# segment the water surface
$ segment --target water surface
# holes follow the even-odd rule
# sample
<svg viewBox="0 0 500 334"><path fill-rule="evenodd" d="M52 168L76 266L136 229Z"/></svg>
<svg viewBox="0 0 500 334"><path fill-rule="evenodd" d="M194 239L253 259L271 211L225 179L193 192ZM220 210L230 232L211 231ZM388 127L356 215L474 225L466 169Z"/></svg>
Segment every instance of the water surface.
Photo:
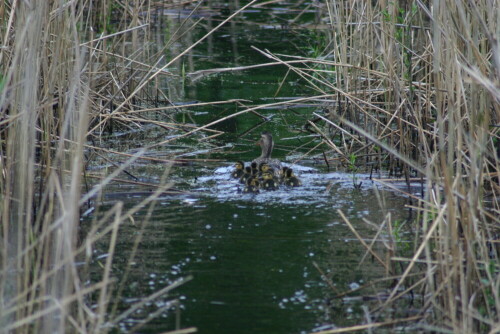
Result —
<svg viewBox="0 0 500 334"><path fill-rule="evenodd" d="M118 277L125 272L137 235L141 233L142 222L147 221L141 243L133 263L121 302L123 309L179 279L192 276L192 280L138 311L121 323L123 331L143 321L173 300L180 300L176 311L167 311L143 327L142 332L156 333L171 330L177 326L198 328L200 333L307 333L315 330L355 324L363 320L362 300L346 299L340 304L332 299L337 293L353 289L385 274L383 267L368 256L360 266L365 250L336 211L342 210L362 236L368 239L377 229L362 220L368 220L377 225L390 213L393 221L404 221L408 216L404 198L372 182L365 173L356 175L362 182L362 189L354 189L352 175L342 170L330 171L316 159L295 161L321 140L303 131L303 126L317 106L300 106L292 109L266 109L258 111L265 119L251 113L226 121L212 128L226 132L222 137L204 141L205 134L155 147L146 154L151 157L200 159L173 166L169 178L182 194L164 194L155 202L154 210L143 209L121 228L113 274ZM239 19L261 23L227 25L182 61L191 72L207 68L248 65L266 61L250 45L275 52L305 55L311 48L308 31L283 29L281 23L293 14L277 5L270 11L248 11ZM249 100L248 104L266 103L311 94L311 90L292 74L281 84L287 70L283 68L267 68L237 73L219 74L195 81L166 80L164 89L175 102L227 100L235 98ZM242 185L229 177L233 161L240 159L248 161L259 155L259 148L253 145L262 130L272 131L277 142L275 155L293 167L304 185L294 189L283 187L276 191L257 194L241 194ZM161 128L147 127L138 132L115 132L102 145L132 154L137 148L178 135ZM150 190L138 185L114 184L107 188L99 204L106 208L121 199L127 208L144 199ZM184 110L173 115L177 121L201 125L237 111L235 104ZM166 166L159 162L140 160L127 170L141 181L154 183L159 180ZM177 26L181 17L166 12L157 31L164 35L162 25ZM96 251L96 259L105 255L108 246L104 242ZM314 11L307 10L302 21L315 21ZM332 290L315 265L322 270L336 290ZM99 170L107 165L103 162L90 167ZM384 248L381 242L373 247L380 252ZM193 34L201 36L205 31L200 28ZM222 12L215 10L214 19Z"/></svg>

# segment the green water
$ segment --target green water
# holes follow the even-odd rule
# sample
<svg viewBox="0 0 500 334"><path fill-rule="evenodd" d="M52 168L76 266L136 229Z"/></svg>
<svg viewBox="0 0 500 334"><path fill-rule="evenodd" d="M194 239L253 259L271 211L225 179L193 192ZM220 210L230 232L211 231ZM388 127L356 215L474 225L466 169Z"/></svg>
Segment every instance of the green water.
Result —
<svg viewBox="0 0 500 334"><path fill-rule="evenodd" d="M285 110L269 109L258 111L270 120L262 124L262 119L253 114L245 115L220 124L213 128L225 131L225 135L206 142L198 142L199 137L156 147L149 155L155 157L187 155L191 158L219 160L215 162L199 162L173 168L170 176L175 188L186 192L180 195L165 195L156 201L150 218L146 207L135 215L132 222L121 226L112 275L118 278L123 274L141 225L147 217L143 238L135 258L120 304L123 309L175 281L190 276L194 278L169 294L149 303L120 324L122 330L132 328L172 300L180 300L176 311L166 311L143 327L141 333L160 333L180 327L197 327L200 333L307 333L317 329L356 324L363 320L362 301L357 299L332 299L336 294L315 267L315 262L339 292L344 292L384 275L384 268L368 256L360 266L365 250L337 213L338 208L345 213L362 236L368 238L376 233L376 229L363 222L363 218L379 225L389 213L394 221L407 219L410 213L404 208L405 199L371 182L366 174L357 175L363 182L361 190L352 189L352 176L341 171L331 172L317 159L305 159L293 167L304 184L301 188L255 194L240 194L241 184L229 178L232 162L238 159L249 161L260 153L254 143L262 130L272 131L276 139L276 156L289 164L319 142L319 138L308 144L309 134L300 131L315 107L302 107ZM278 53L305 55L310 49L309 31L269 29L265 26L238 24L225 27L198 48L178 65L192 71L208 68L255 64L267 60L251 49L252 45ZM283 68L268 68L237 73L218 74L196 82L164 81L165 89L175 101L213 101L237 98L251 100L248 104L268 103L284 98L313 94L297 77L290 75L280 89L281 81L287 70ZM133 152L134 148L164 139L169 134L158 128L150 128L137 134L113 134L105 144L122 151ZM239 110L234 104L215 107L201 107L176 113L175 119L201 125ZM120 200L130 207L146 196L138 185L112 185L106 191L100 204L106 207ZM145 182L159 180L165 166L159 163L139 161L128 170ZM276 10L271 15L267 12L251 12L242 17L259 22L279 22L292 14ZM96 266L107 250L105 244L96 250ZM313 20L314 12L307 12L303 20ZM374 248L380 252L383 248L379 241ZM204 32L196 29L197 38ZM297 152L292 149L305 144ZM162 34L168 29L157 29Z"/></svg>
<svg viewBox="0 0 500 334"><path fill-rule="evenodd" d="M176 298L181 300L181 326L197 326L201 333L293 333L306 332L326 324L346 325L362 319L359 302L349 302L339 309L332 308L330 300L335 294L325 283L312 262L317 263L340 291L349 290L352 284L362 285L369 280L383 275L383 267L369 259L361 266L357 266L365 251L336 213L336 209L341 209L347 214L362 234L371 235L374 231L359 222L363 216L374 222L382 221L384 212L379 209L372 190L354 191L340 185L331 193L312 196L321 186L321 181L306 177L303 190L280 190L276 192L243 196L232 191L232 187L207 197L194 195L167 197L160 199L148 225L129 280L132 284L125 294L131 303L182 277L190 275L194 278L161 302ZM137 226L125 225L122 230L121 238L117 247L118 263L124 264L137 233ZM149 332L165 331L173 327L173 313L169 313L150 324ZM383 192L395 219L406 214L397 210L405 201L391 193ZM144 213L140 213L133 218L139 222ZM156 309L152 306L145 313ZM145 314L137 314L140 319Z"/></svg>

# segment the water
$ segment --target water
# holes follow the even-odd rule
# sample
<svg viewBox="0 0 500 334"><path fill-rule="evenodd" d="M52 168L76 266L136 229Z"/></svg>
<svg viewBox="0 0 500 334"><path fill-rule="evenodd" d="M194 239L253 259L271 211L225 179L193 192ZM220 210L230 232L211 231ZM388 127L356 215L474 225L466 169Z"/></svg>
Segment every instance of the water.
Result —
<svg viewBox="0 0 500 334"><path fill-rule="evenodd" d="M119 327L124 331L142 322L155 312L175 300L179 301L176 311L168 310L142 327L141 332L148 333L166 332L177 327L197 327L200 333L306 333L316 330L356 324L363 320L362 299L333 299L338 292L349 291L385 274L384 268L369 256L360 266L365 250L336 211L341 209L363 237L368 238L376 233L376 228L366 223L363 219L379 225L389 213L393 221L406 219L410 213L404 207L406 200L394 192L380 187L362 173L355 175L362 183L361 189L354 189L352 175L341 171L331 172L315 158L292 163L321 140L299 130L315 108L301 106L290 110L268 109L258 111L270 120L263 122L259 116L249 114L218 124L214 129L225 131L224 136L202 142L206 135L199 133L193 138L158 146L147 153L152 158L184 157L196 160L172 168L169 178L181 194L164 194L156 201L151 212L148 207L136 213L129 222L121 226L113 273L118 278L124 275L138 235L144 230L119 306L124 310L134 303L178 280L188 277L192 279L170 293L149 303L122 322ZM308 31L290 31L276 28L279 17L292 14L277 7L268 14L276 19L265 20L261 13L248 12L244 18L262 22L262 26L236 25L222 29L193 53L198 58L188 65L192 72L210 67L252 64L266 61L249 47L256 44L260 49L273 48L273 52L296 53L299 48L307 48L301 36L307 35ZM255 103L267 103L312 92L293 75L281 86L286 69L276 68L216 75L190 83L164 82L165 88L176 101L212 101L239 98L251 100ZM292 165L304 185L294 189L283 187L276 191L242 195L240 183L230 178L232 161L243 159L248 161L259 155L259 148L253 145L262 130L272 131L277 141L275 156ZM155 127L147 127L140 132L114 133L102 145L132 154L136 147L161 141L179 133ZM120 199L129 208L150 194L140 185L115 184L107 188L100 203L105 209ZM175 114L176 120L201 125L234 112L234 104L191 109ZM158 182L166 166L159 162L140 160L127 170L142 182ZM96 267L100 256L106 255L108 245L104 242L95 249ZM379 242L373 247L382 254L384 246ZM321 270L337 291L331 288L317 268ZM102 169L106 163L95 163L93 169ZM303 20L312 20L309 11ZM381 238L390 239L383 232Z"/></svg>
<svg viewBox="0 0 500 334"><path fill-rule="evenodd" d="M327 173L310 168L294 166L304 185L299 188L282 188L276 191L257 194L242 194L238 192L239 182L230 179L230 166L180 173L184 179L188 174L197 180L191 187L189 194L163 196L158 200L148 223L129 278L130 284L124 293L123 308L181 278L192 275L193 279L128 320L123 328L130 328L147 315L173 299L180 299L180 325L186 327L196 326L203 333L305 333L326 325L346 326L362 321L361 300L345 299L340 307L333 297L337 294L326 283L314 265L316 263L338 290L343 292L384 276L384 268L370 257L359 265L365 251L336 212L338 208L345 213L361 235L368 237L375 234L375 229L362 222L363 217L378 225L390 211L393 220L407 219L408 213L403 207L405 199L390 191L379 190L389 208L381 208L375 195L374 185L362 175L364 187L360 190L353 190L351 176L340 173ZM124 270L141 223L148 211L144 210L133 216L135 223L123 225L117 248L116 270ZM164 316L150 323L143 332L155 333L174 328L175 318L174 312L165 312ZM120 195L120 199L132 205L144 196L126 196ZM380 252L384 247L378 243L374 248ZM105 253L105 249L99 249L97 254ZM109 204L117 200L112 195Z"/></svg>

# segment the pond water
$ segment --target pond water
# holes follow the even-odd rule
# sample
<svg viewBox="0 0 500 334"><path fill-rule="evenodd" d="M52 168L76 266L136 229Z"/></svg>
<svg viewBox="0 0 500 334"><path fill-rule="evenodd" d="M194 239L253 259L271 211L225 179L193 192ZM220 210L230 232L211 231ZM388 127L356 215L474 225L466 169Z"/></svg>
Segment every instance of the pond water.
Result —
<svg viewBox="0 0 500 334"><path fill-rule="evenodd" d="M258 111L266 120L252 113L231 119L212 128L224 131L224 135L208 140L202 135L158 146L147 153L149 157L193 159L185 163L174 165L168 177L179 194L165 194L155 201L154 209L145 208L134 215L132 222L122 225L116 251L113 275L119 278L124 273L143 221L147 220L141 242L131 268L120 304L124 308L178 280L187 277L193 278L168 294L148 304L120 323L122 330L132 328L176 298L180 302L175 311L166 311L142 327L140 333L160 333L179 327L197 327L200 333L304 333L359 323L364 318L361 298L342 299L340 304L332 298L338 293L351 290L385 274L384 268L369 256L361 263L365 250L336 211L341 209L363 237L373 236L377 230L362 220L366 219L377 225L390 213L393 221L403 221L409 217L405 198L370 181L367 174L356 174L362 182L362 189L354 189L352 175L341 170L332 172L315 159L296 160L321 140L300 131L314 108L308 105L286 110L270 108ZM283 29L280 25L295 14L276 5L272 10L257 9L241 14L238 23L226 25L179 63L179 69L187 67L189 73L206 68L248 65L266 61L251 46L277 53L304 55L312 50L311 30ZM291 74L285 78L286 69L277 67L214 75L195 81L164 81L164 88L173 102L217 101L235 98L249 100L248 104L267 103L314 93ZM230 178L233 162L240 159L248 162L260 153L254 143L263 129L272 132L276 140L275 156L292 166L304 184L299 188L281 188L277 191L254 194L241 194L241 184ZM111 134L102 145L119 151L133 153L135 149L177 135L155 127L145 127L143 131ZM99 203L105 209L120 199L128 208L149 195L142 185L115 184L108 187ZM234 104L200 107L175 113L176 120L202 125L238 110ZM166 166L159 162L140 160L127 170L142 181L154 183L159 180ZM156 29L161 35L179 25L180 16L163 15ZM313 22L317 15L314 9L307 9L300 22ZM96 267L108 249L104 242L96 250ZM192 33L199 38L207 27L200 27ZM104 169L105 162L93 164L94 169ZM382 251L384 246L378 242L374 249ZM215 11L214 19L224 11ZM327 276L328 283L317 268ZM256 24L243 24L245 20Z"/></svg>
<svg viewBox="0 0 500 334"><path fill-rule="evenodd" d="M130 286L126 289L124 303L133 303L182 277L193 276L192 280L179 287L167 298L155 302L128 319L122 326L132 326L171 299L179 298L181 303L180 326L197 326L200 333L304 333L332 324L343 326L360 322L363 317L361 299L343 300L343 306L336 305L332 298L337 294L328 285L315 267L315 262L339 291L347 291L384 276L384 268L370 258L360 265L360 260L366 252L335 211L341 208L362 235L374 235L374 229L361 222L363 217L375 223L382 221L389 211L394 220L407 218L408 214L403 208L405 200L392 192L380 191L390 209L381 210L373 189L353 190L349 179L342 174L318 172L299 174L304 184L300 189L285 189L257 194L238 194L239 182L229 179L229 167L204 168L189 194L162 197L158 201L148 223L129 278ZM138 224L147 214L145 209L133 217L137 224L123 225L117 248L115 275L123 271L139 230ZM167 313L151 323L143 332L161 332L173 328L175 316ZM120 199L130 204L143 198L132 194L127 198L121 194Z"/></svg>

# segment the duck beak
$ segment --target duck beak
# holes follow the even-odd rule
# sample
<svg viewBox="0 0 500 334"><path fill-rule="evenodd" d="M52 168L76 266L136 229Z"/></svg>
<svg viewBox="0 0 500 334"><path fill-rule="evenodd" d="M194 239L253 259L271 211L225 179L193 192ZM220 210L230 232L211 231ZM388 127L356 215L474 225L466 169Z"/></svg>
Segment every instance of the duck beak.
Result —
<svg viewBox="0 0 500 334"><path fill-rule="evenodd" d="M255 146L261 146L262 144L262 138L258 140L255 144Z"/></svg>

